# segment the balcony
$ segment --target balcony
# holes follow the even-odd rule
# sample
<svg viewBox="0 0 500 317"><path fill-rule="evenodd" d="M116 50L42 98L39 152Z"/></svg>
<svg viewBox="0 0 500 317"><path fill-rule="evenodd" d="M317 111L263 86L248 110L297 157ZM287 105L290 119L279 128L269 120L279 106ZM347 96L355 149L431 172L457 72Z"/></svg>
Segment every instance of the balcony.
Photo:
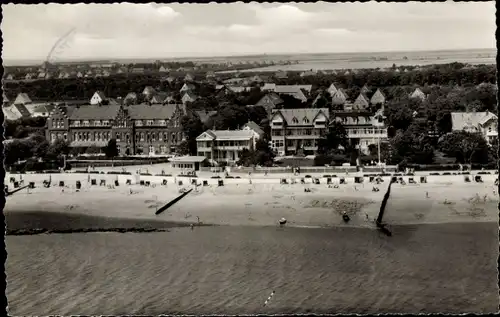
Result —
<svg viewBox="0 0 500 317"><path fill-rule="evenodd" d="M286 139L293 140L301 140L318 139L322 137L318 134L306 135L301 135L291 134L293 135L288 135L287 134Z"/></svg>

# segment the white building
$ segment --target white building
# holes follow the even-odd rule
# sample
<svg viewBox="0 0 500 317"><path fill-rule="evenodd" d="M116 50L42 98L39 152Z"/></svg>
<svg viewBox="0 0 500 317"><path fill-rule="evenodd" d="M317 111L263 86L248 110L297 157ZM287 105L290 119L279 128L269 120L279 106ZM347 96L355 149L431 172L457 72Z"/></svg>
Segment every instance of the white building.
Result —
<svg viewBox="0 0 500 317"><path fill-rule="evenodd" d="M96 91L92 97L91 96L90 104L93 105L101 104L106 98L104 94L100 91Z"/></svg>
<svg viewBox="0 0 500 317"><path fill-rule="evenodd" d="M256 143L260 136L257 132L252 129L246 129L244 130L208 130L206 131L196 138L197 146L197 155L206 157L207 159L216 161L218 162L223 161L230 164L238 161L241 153L244 149L251 150L255 148Z"/></svg>
<svg viewBox="0 0 500 317"><path fill-rule="evenodd" d="M472 133L481 133L486 140L490 143L495 139L498 138L498 118L496 114L487 111L487 112L451 112L452 126L452 131L464 131Z"/></svg>

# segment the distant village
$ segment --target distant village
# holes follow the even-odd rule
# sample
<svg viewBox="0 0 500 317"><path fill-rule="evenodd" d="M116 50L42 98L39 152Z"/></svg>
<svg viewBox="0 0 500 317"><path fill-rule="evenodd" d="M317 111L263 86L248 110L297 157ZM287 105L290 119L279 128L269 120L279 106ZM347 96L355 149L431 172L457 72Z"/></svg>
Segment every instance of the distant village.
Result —
<svg viewBox="0 0 500 317"><path fill-rule="evenodd" d="M245 107L263 109L266 114L267 136L262 122L250 121L235 130L208 129L196 137L196 156L233 165L240 159L242 151L254 149L259 139L267 139L271 150L278 156L317 155L319 140L324 139L333 123L342 123L349 140L362 153L369 153L370 147L387 141L389 137L385 109L387 99L385 90L364 85L357 95L350 96L346 88L332 81L325 90L311 85L283 85L276 82L289 76L289 72L282 71L265 75L242 76L239 72L221 75L212 70L179 67L173 70L166 65L155 64L156 73L160 73L162 82L181 82L181 88L175 93L162 91L156 87L147 86L140 92L131 92L123 96L107 96L101 91L96 91L89 100L60 100L42 101L32 100L29 91L19 93L14 97L3 96L3 111L7 121L31 117L43 117L47 119L45 136L50 143L60 139L67 141L73 148L103 147L112 139L116 139L119 156L133 155L162 156L177 154L177 148L186 138L181 119L188 114L195 115L203 124L218 113L215 109L191 110L190 105L198 99L198 88L200 83L212 86L216 96L235 95L257 89L264 95L256 103ZM73 70L68 70L45 63L35 72L26 73L21 80L84 78L153 71L152 66L148 69L137 67L126 67L113 64L90 65L86 67L72 66ZM491 112L452 112L453 131L471 131L481 133L488 142L497 138L497 115ZM406 93L409 99L425 100L427 96L422 87L415 87ZM316 76L320 74L334 74L341 71L309 71L300 72L299 77ZM300 108L290 108L284 100L291 97L304 106ZM17 76L7 72L6 80L19 80ZM395 70L404 72L409 70L402 67ZM356 70L341 70L343 74Z"/></svg>

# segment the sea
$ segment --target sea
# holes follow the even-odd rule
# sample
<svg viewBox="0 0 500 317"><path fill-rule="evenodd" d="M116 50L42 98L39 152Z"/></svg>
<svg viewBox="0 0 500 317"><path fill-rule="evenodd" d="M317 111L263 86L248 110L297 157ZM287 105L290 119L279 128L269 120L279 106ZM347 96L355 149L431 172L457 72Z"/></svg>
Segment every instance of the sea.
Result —
<svg viewBox="0 0 500 317"><path fill-rule="evenodd" d="M406 226L392 227L392 238L370 228L331 228L327 229L260 227L225 227L170 228L169 232L137 233L86 233L7 236L6 241L8 255L6 263L8 310L11 315L107 315L208 314L377 313L493 313L498 311L499 303L497 272L498 248L498 223L476 223Z"/></svg>
<svg viewBox="0 0 500 317"><path fill-rule="evenodd" d="M126 64L131 63L152 63L157 60L164 61L185 62L189 61L203 63L222 63L231 62L236 64L243 63L265 62L269 64L273 62L281 64L245 70L250 72L273 71L280 71L326 70L349 69L378 68L391 67L394 63L398 66L411 65L419 65L442 64L456 62L474 64L496 64L496 49L469 49L463 50L419 51L397 52L328 53L292 54L269 54L238 56L165 58L112 59L92 60L93 63L104 63L117 62ZM37 65L41 64L42 60L16 60L5 60L4 64L8 66ZM78 60L64 60L61 57L60 62L78 62ZM289 61L291 65L282 65Z"/></svg>

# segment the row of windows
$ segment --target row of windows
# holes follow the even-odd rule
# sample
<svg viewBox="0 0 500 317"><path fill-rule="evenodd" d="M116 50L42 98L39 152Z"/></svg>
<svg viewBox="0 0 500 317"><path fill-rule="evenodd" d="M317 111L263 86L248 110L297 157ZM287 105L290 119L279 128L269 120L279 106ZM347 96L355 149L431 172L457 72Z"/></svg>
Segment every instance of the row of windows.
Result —
<svg viewBox="0 0 500 317"><path fill-rule="evenodd" d="M73 139L76 141L109 141L111 137L111 136L110 132L93 132L95 133L89 132L76 132L74 133L73 134Z"/></svg>
<svg viewBox="0 0 500 317"><path fill-rule="evenodd" d="M157 141L155 140L168 142L168 133L166 132L150 132L146 133L142 132L137 132L135 136L137 141L139 140L141 141L154 142ZM181 132L176 133L173 131L170 135L170 139L171 143L175 143L182 140L183 136Z"/></svg>
<svg viewBox="0 0 500 317"><path fill-rule="evenodd" d="M52 126L55 128L64 128L64 120L60 119L55 119L53 120L52 121Z"/></svg>
<svg viewBox="0 0 500 317"><path fill-rule="evenodd" d="M108 120L74 120L73 122L72 120L70 126L78 127L82 126L84 127L97 126L99 127L104 126L108 126L110 125L110 121Z"/></svg>

